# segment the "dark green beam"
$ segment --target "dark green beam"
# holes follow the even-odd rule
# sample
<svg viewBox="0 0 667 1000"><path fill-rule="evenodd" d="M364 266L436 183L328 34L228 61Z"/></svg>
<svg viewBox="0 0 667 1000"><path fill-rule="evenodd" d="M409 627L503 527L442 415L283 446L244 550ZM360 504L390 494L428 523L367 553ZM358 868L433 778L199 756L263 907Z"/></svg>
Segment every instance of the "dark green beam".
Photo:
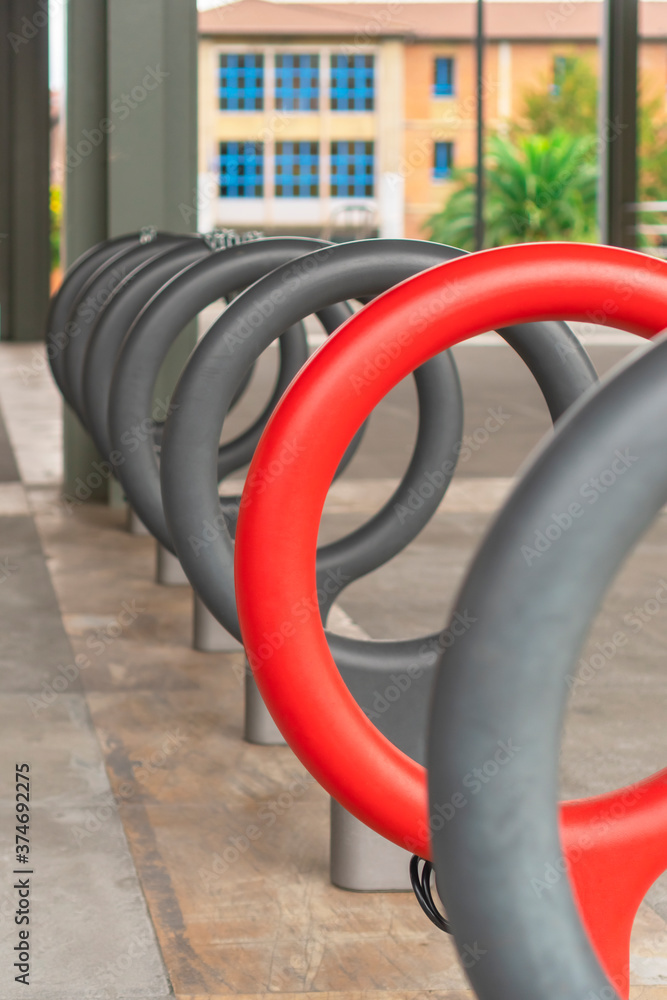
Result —
<svg viewBox="0 0 667 1000"><path fill-rule="evenodd" d="M68 99L66 237L68 265L85 249L106 238L150 226L163 230L189 231L179 206L195 204L197 177L197 24L195 0L68 0ZM96 457L90 440L71 413L65 413L65 483L69 486L88 474ZM164 368L155 394L165 400L195 339L194 327L176 344Z"/></svg>
<svg viewBox="0 0 667 1000"><path fill-rule="evenodd" d="M107 210L108 159L107 134L99 127L107 112L107 0L68 0L67 15L67 121L65 174L64 263L67 268L87 249L108 237ZM99 456L90 438L71 409L64 405L64 492L74 495L80 480L85 482ZM93 499L104 499L107 494L107 483L103 484L93 492Z"/></svg>
<svg viewBox="0 0 667 1000"><path fill-rule="evenodd" d="M4 0L0 6L0 334L3 339L29 341L42 339L49 295L50 263L49 221L50 113L48 73L48 4L43 0Z"/></svg>

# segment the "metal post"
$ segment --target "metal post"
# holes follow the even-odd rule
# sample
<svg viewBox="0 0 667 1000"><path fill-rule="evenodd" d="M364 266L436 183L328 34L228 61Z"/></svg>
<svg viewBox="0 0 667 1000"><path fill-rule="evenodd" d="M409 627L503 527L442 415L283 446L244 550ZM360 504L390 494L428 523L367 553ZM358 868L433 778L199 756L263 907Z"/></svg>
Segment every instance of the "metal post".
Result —
<svg viewBox="0 0 667 1000"><path fill-rule="evenodd" d="M109 56L109 109L114 127L109 136L109 235L113 236L148 225L176 232L191 232L192 207L196 205L197 167L197 14L195 0L111 0L108 15ZM174 345L163 365L156 386L157 411L161 419L180 371L196 342L196 324L192 323Z"/></svg>
<svg viewBox="0 0 667 1000"><path fill-rule="evenodd" d="M342 889L367 892L378 891L409 891L411 887L409 872L410 852L389 841L368 827L341 806L336 800L331 799L330 828L330 877L332 883Z"/></svg>
<svg viewBox="0 0 667 1000"><path fill-rule="evenodd" d="M156 541L156 582L166 586L188 586L189 582L178 558L161 544Z"/></svg>
<svg viewBox="0 0 667 1000"><path fill-rule="evenodd" d="M634 248L636 244L633 228L636 221L629 211L629 206L637 201L637 59L638 37L638 0L605 0L602 42L602 71L599 132L601 141L600 155L599 221L602 242L621 247Z"/></svg>
<svg viewBox="0 0 667 1000"><path fill-rule="evenodd" d="M209 610L197 593L193 591L193 649L205 652L243 652L243 646L235 637L231 635Z"/></svg>
<svg viewBox="0 0 667 1000"><path fill-rule="evenodd" d="M476 250L484 249L484 98L483 91L484 81L483 77L484 65L484 11L483 0L477 0L476 19L476 87L477 109L476 132L476 188L475 211L475 244Z"/></svg>
<svg viewBox="0 0 667 1000"><path fill-rule="evenodd" d="M197 94L197 29L196 0L68 0L68 143L66 225L67 263L98 241L148 226L179 232L189 232L187 208L195 204L197 175L196 148ZM97 455L89 439L71 414L66 414L65 443L65 482L68 487L88 474ZM156 392L162 415L173 383L196 339L194 323L166 361Z"/></svg>
<svg viewBox="0 0 667 1000"><path fill-rule="evenodd" d="M9 335L9 319L11 312L11 258L9 236L12 195L11 186L11 69L13 54L10 47L9 38L11 19L11 9L9 4L0 4L0 42L2 54L0 61L0 339L7 339Z"/></svg>
<svg viewBox="0 0 667 1000"><path fill-rule="evenodd" d="M245 669L245 702L244 739L251 743L261 745L285 745L285 740L269 712L262 698L250 667L246 660Z"/></svg>
<svg viewBox="0 0 667 1000"><path fill-rule="evenodd" d="M48 10L36 0L4 0L0 14L0 335L3 340L28 341L42 339L49 296L50 254L49 176L50 162L50 111L48 73Z"/></svg>
<svg viewBox="0 0 667 1000"><path fill-rule="evenodd" d="M107 151L108 135L101 126L107 115L107 0L67 0L67 122L65 176L64 262L67 268L87 249L108 237L107 218ZM66 493L74 492L87 478L100 457L90 438L71 409L64 405L64 489ZM108 486L105 482L91 492L91 499L105 499Z"/></svg>

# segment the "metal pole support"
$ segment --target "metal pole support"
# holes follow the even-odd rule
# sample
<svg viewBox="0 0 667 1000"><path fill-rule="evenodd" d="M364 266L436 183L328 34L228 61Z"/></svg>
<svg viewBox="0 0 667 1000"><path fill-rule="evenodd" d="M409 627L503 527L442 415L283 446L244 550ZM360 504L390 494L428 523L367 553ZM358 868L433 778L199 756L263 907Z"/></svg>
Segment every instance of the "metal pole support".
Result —
<svg viewBox="0 0 667 1000"><path fill-rule="evenodd" d="M244 738L247 742L262 745L286 745L286 742L268 711L258 689L251 668L246 661L245 680L245 705Z"/></svg>
<svg viewBox="0 0 667 1000"><path fill-rule="evenodd" d="M184 571L178 558L174 555L160 543L156 541L156 583L166 586L178 586L189 585L189 581Z"/></svg>
<svg viewBox="0 0 667 1000"><path fill-rule="evenodd" d="M209 610L196 592L194 592L193 611L193 649L204 652L243 652L243 646L235 637L231 635Z"/></svg>
<svg viewBox="0 0 667 1000"><path fill-rule="evenodd" d="M140 536L145 536L151 534L132 507L128 506L127 509L127 529L130 534Z"/></svg>
<svg viewBox="0 0 667 1000"><path fill-rule="evenodd" d="M350 813L335 800L331 798L330 829L330 877L332 884L342 889L356 891L407 891L411 889L409 871L410 853L377 833Z"/></svg>

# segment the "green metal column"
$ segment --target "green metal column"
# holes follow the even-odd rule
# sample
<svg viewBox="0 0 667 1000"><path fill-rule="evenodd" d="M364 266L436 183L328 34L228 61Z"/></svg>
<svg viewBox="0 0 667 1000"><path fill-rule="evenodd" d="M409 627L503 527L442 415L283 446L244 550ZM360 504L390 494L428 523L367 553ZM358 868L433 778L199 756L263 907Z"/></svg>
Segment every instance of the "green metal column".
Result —
<svg viewBox="0 0 667 1000"><path fill-rule="evenodd" d="M188 228L178 206L194 203L197 181L197 17L195 1L174 0L108 0L109 80L110 114L114 127L109 136L109 232L111 237L146 224L176 232L187 232ZM156 388L156 399L160 401L159 413L167 403L179 374L196 341L196 329L193 323L173 347L163 366Z"/></svg>
<svg viewBox="0 0 667 1000"><path fill-rule="evenodd" d="M107 102L107 0L68 0L67 15L67 89L64 239L64 263L67 268L87 249L108 237L107 216L107 137L98 126L106 118ZM72 410L64 405L64 493L83 497L91 487L89 481L94 462L100 458L95 447ZM92 499L104 499L107 494L107 482L91 490Z"/></svg>
<svg viewBox="0 0 667 1000"><path fill-rule="evenodd" d="M0 6L0 338L18 341L42 340L49 296L50 262L49 221L50 120L48 69L48 5L42 0L4 0Z"/></svg>
<svg viewBox="0 0 667 1000"><path fill-rule="evenodd" d="M11 308L11 259L9 237L11 205L12 196L11 189L11 159L10 154L11 144L10 131L11 113L10 109L11 77L10 68L13 55L10 48L8 38L10 30L10 5L0 4L0 41L2 56L0 60L0 337L5 340L8 336L8 320Z"/></svg>
<svg viewBox="0 0 667 1000"><path fill-rule="evenodd" d="M68 0L68 78L67 263L97 241L150 226L163 230L188 231L178 205L193 203L197 181L197 0ZM71 414L66 414L66 440L65 483L70 485L89 474L97 457L90 441ZM166 402L181 366L195 342L194 327L175 345L162 371L155 397Z"/></svg>

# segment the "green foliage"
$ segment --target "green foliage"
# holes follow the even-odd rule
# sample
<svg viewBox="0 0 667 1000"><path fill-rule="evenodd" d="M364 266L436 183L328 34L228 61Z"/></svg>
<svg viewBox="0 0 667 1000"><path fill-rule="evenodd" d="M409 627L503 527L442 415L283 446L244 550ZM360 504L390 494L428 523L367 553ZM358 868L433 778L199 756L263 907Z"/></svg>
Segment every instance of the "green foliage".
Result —
<svg viewBox="0 0 667 1000"><path fill-rule="evenodd" d="M667 200L667 121L664 108L664 99L658 96L642 103L640 109L638 125L639 137L639 173L640 201Z"/></svg>
<svg viewBox="0 0 667 1000"><path fill-rule="evenodd" d="M51 258L51 269L54 270L58 268L60 264L60 252L62 217L62 197L60 187L52 185L50 189L50 236Z"/></svg>
<svg viewBox="0 0 667 1000"><path fill-rule="evenodd" d="M597 131L597 112L598 84L596 72L586 60L579 57L564 57L554 85L545 80L539 88L530 90L524 93L525 108L523 121L515 127L515 133L549 135L556 131L562 131L574 136L583 137L594 136Z"/></svg>
<svg viewBox="0 0 667 1000"><path fill-rule="evenodd" d="M595 70L585 58L567 55L556 62L554 84L545 78L539 86L524 93L523 118L511 127L509 138L490 137L485 158L485 222L487 247L517 242L560 239L588 241L596 239L597 115L598 84ZM638 198L642 201L667 201L667 118L663 96L641 97L638 124ZM454 171L452 192L444 208L427 220L425 227L430 239L474 249L475 169ZM639 237L642 246L656 242L656 237ZM651 216L650 221L662 221Z"/></svg>
<svg viewBox="0 0 667 1000"><path fill-rule="evenodd" d="M490 138L486 158L485 220L485 241L487 246L558 239L592 241L596 234L596 167L591 161L591 137L574 137L560 130L549 135L521 135L515 142L499 136ZM426 224L430 239L470 249L474 247L475 172L472 168L455 172L454 179L458 186L442 210L429 218Z"/></svg>

